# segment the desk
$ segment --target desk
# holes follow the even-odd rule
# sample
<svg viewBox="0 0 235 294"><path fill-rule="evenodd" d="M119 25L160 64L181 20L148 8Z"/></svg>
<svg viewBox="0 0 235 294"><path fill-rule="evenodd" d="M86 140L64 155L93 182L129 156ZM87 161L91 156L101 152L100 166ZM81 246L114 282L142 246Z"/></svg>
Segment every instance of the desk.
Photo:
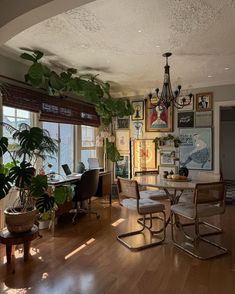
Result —
<svg viewBox="0 0 235 294"><path fill-rule="evenodd" d="M107 171L105 172L99 172L99 179L98 188L96 193L94 196L102 197L107 196L109 197L109 202L111 205L111 172ZM56 187L68 184L76 184L81 178L82 174L78 174L74 176L68 176L61 179L50 181L48 181L48 184L52 186Z"/></svg>

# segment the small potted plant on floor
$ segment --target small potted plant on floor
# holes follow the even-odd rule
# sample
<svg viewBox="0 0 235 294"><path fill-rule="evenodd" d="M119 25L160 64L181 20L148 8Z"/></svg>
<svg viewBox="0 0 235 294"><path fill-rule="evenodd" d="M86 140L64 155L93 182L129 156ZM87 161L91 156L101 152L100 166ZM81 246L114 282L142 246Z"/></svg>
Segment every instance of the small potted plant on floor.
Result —
<svg viewBox="0 0 235 294"><path fill-rule="evenodd" d="M54 206L55 199L54 199L52 191L48 189L47 176L39 174L38 175L35 167L38 159L44 159L48 155L54 155L57 151L57 142L51 138L47 131L36 127L31 127L26 124L21 124L18 130L11 126L3 122L2 124L12 136L10 145L8 137L2 137L0 140L0 157L7 153L10 157L12 162L9 164L1 166L0 175L0 199L6 197L13 188L17 191L19 197L12 207L9 207L4 211L5 215L6 224L10 232L22 232L30 230L34 223L38 211L42 213L51 210Z"/></svg>

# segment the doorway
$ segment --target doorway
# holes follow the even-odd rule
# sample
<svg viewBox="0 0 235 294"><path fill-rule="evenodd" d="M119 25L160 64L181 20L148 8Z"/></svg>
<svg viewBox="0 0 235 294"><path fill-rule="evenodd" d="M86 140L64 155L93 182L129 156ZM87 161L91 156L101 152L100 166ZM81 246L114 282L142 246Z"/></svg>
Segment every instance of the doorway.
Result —
<svg viewBox="0 0 235 294"><path fill-rule="evenodd" d="M227 188L227 192L226 199L231 201L235 201L235 106L224 106L220 108L220 166L221 172L223 179L226 183Z"/></svg>

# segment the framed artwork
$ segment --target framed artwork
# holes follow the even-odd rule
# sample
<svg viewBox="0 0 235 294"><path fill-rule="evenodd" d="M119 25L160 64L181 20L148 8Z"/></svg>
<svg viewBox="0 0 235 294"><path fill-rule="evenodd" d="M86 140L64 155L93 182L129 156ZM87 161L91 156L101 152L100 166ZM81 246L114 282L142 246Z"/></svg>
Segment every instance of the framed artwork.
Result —
<svg viewBox="0 0 235 294"><path fill-rule="evenodd" d="M166 170L169 174L172 170L174 174L177 174L178 170L176 165L159 165L159 172L160 178L163 178L164 173Z"/></svg>
<svg viewBox="0 0 235 294"><path fill-rule="evenodd" d="M196 112L195 115L195 127L211 127L213 124L213 120L212 111L208 111L204 112Z"/></svg>
<svg viewBox="0 0 235 294"><path fill-rule="evenodd" d="M160 165L174 165L174 156L172 155L175 155L175 151L173 151L161 150L160 155Z"/></svg>
<svg viewBox="0 0 235 294"><path fill-rule="evenodd" d="M194 112L179 112L178 115L178 128L190 128L194 127Z"/></svg>
<svg viewBox="0 0 235 294"><path fill-rule="evenodd" d="M205 170L212 170L213 164L212 136L212 128L195 128L193 129L180 129L180 137L181 143L179 148L180 152L180 166L187 167L188 169Z"/></svg>
<svg viewBox="0 0 235 294"><path fill-rule="evenodd" d="M144 170L148 170L157 168L156 167L156 148L155 144L152 139L135 139L133 143L134 150L133 151L133 165L134 169L139 171Z"/></svg>
<svg viewBox="0 0 235 294"><path fill-rule="evenodd" d="M132 101L132 105L134 109L134 113L131 117L133 121L139 120L143 120L144 118L144 101L142 100L140 101Z"/></svg>
<svg viewBox="0 0 235 294"><path fill-rule="evenodd" d="M117 121L116 123L117 129L129 129L129 117L121 117L123 118L117 117Z"/></svg>
<svg viewBox="0 0 235 294"><path fill-rule="evenodd" d="M130 159L129 155L124 155L119 158L121 159L117 161L114 166L114 178L116 179L118 177L126 178L130 178Z"/></svg>
<svg viewBox="0 0 235 294"><path fill-rule="evenodd" d="M143 122L135 121L137 122L133 122L134 130L134 138L137 139L141 139L143 135Z"/></svg>
<svg viewBox="0 0 235 294"><path fill-rule="evenodd" d="M207 93L202 93L196 94L196 111L208 111L212 110L212 105L213 93L211 92Z"/></svg>
<svg viewBox="0 0 235 294"><path fill-rule="evenodd" d="M149 98L146 102L146 110L145 123L146 131L149 132L172 132L173 130L173 111L172 107L162 109L158 107L157 108L154 104L150 103Z"/></svg>
<svg viewBox="0 0 235 294"><path fill-rule="evenodd" d="M194 95L192 96L191 101L191 103L190 100L190 99L188 95L181 95L183 96L179 96L177 100L179 104L183 104L183 101L185 101L185 103L189 103L190 102L190 104L186 106L185 105L182 109L178 109L178 111L180 111L193 110L194 108Z"/></svg>
<svg viewBox="0 0 235 294"><path fill-rule="evenodd" d="M130 137L129 130L116 130L116 146L118 151L123 152L129 152L129 145Z"/></svg>

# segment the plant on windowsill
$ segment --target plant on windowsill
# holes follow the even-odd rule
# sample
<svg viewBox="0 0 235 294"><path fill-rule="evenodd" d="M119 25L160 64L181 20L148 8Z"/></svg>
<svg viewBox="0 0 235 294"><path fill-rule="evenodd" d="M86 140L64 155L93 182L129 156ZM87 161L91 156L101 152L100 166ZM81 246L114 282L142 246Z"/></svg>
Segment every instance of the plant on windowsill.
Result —
<svg viewBox="0 0 235 294"><path fill-rule="evenodd" d="M21 124L18 129L16 129L10 125L5 123L1 123L12 135L13 144L9 144L8 138L4 137L0 138L0 158L5 154L9 155L12 161L6 165L1 165L0 180L0 199L1 199L8 195L11 189L17 190L19 197L12 207L7 208L4 213L8 230L12 232L21 232L30 230L34 223L34 221L38 212L42 213L53 209L55 201L52 190L48 187L47 176L45 175L37 174L35 166L38 159L44 159L46 155L54 155L57 151L57 142L51 138L47 131L36 127L31 127L26 124Z"/></svg>
<svg viewBox="0 0 235 294"><path fill-rule="evenodd" d="M160 149L161 146L165 146L167 143L168 142L173 144L175 148L178 148L182 142L181 141L179 138L179 137L171 135L172 134L168 134L167 136L160 137L156 137L153 141L156 145L156 149Z"/></svg>
<svg viewBox="0 0 235 294"><path fill-rule="evenodd" d="M33 63L29 68L25 78L26 82L29 82L33 87L46 90L49 95L54 96L63 96L69 93L82 96L89 102L95 105L96 112L101 118L103 124L107 127L112 124L113 118L127 116L134 114L134 110L129 100L127 99L115 99L110 96L110 84L97 78L97 75L87 74L78 74L76 69L72 68L69 68L65 71L58 73L51 69L41 61L44 55L44 53L38 50L29 50L30 53L22 53L20 57ZM108 142L106 145L106 151L108 158L112 161L116 161L121 157L117 149L116 150L115 142Z"/></svg>

